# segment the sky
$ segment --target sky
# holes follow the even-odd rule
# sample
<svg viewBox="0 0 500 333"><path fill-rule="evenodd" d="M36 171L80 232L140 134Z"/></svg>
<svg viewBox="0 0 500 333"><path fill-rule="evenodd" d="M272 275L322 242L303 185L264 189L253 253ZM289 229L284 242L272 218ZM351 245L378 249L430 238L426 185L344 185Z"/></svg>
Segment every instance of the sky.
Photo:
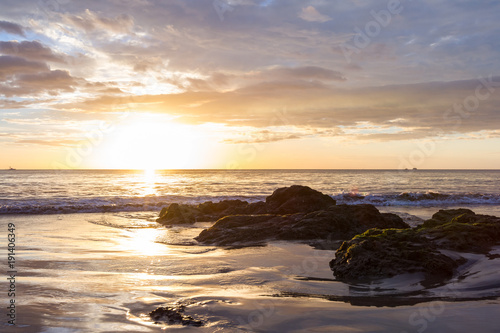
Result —
<svg viewBox="0 0 500 333"><path fill-rule="evenodd" d="M53 169L189 169L193 168L242 169L262 168L269 169L500 169L500 2L491 0L199 0L88 0L1 0L0 5L0 168Z"/></svg>

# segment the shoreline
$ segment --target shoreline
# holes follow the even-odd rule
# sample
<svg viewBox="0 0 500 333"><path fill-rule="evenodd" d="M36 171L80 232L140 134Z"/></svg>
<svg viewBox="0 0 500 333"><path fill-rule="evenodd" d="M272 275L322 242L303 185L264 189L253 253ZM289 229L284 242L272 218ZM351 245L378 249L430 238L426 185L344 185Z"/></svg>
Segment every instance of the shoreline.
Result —
<svg viewBox="0 0 500 333"><path fill-rule="evenodd" d="M445 290L436 290L437 297L420 304L393 307L361 306L345 303L341 299L363 300L367 296L376 303L391 296L380 294L382 289L400 288L410 282L407 278L387 284L361 285L356 288L338 281L331 281L334 277L327 263L334 255L333 251L318 250L299 242L272 242L265 247L228 249L190 244L186 242L210 224L168 228L146 226L152 222L139 223L140 214L120 213L63 214L60 219L53 215L0 216L0 227L9 221L16 224L19 238L18 249L22 279L18 283L22 303L17 309L18 323L36 331L42 331L51 328L87 330L98 322L100 327L93 332L105 332L120 326L121 331L140 332L160 332L163 325L153 325L145 315L159 306L172 305L178 302L187 304L186 314L205 321L206 326L192 329L201 332L212 332L215 328L247 330L305 332L312 326L326 330L356 329L366 331L391 327L397 330L416 330L422 326L410 324L410 316L424 320L419 311L432 311L433 321L426 321L431 331L456 329L457 318L466 318L458 332L480 327L483 332L494 332L500 323L493 314L500 304L499 299L467 300L460 302L445 302L440 298ZM305 293L302 298L269 296L284 293ZM169 331L186 331L182 326L169 326ZM489 317L489 322L484 324L480 318ZM333 301L324 300L333 295ZM7 332L15 331L5 327ZM80 318L77 322L70 318Z"/></svg>

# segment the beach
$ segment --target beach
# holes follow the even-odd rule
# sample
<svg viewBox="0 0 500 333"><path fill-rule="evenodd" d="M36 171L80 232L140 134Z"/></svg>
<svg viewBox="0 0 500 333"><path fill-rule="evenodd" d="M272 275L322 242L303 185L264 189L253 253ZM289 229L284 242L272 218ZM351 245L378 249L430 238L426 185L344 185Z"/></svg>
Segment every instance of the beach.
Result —
<svg viewBox="0 0 500 333"><path fill-rule="evenodd" d="M52 213L0 214L0 229L7 234L8 224L15 224L16 274L16 327L2 323L2 332L157 332L164 330L175 332L442 332L498 331L500 320L496 315L500 306L497 274L500 263L500 248L493 248L491 260L471 253L468 266L462 269L460 274L443 285L427 288L420 285L418 274L399 276L370 284L353 285L336 280L328 264L335 256L334 250L311 246L300 241L271 241L266 246L244 247L222 247L201 245L193 239L214 222L206 222L168 227L156 223L160 209L143 208L132 210L127 206L118 211ZM203 327L155 324L147 314L159 307L185 305L185 314L203 322ZM400 213L403 218L429 219L440 207L412 204L405 206L379 206L380 210ZM471 208L478 213L498 214L498 206L482 204ZM4 262L7 255L5 244L1 251ZM302 173L302 177L307 178L314 183L311 174ZM5 291L8 287L4 278L0 288ZM191 197L185 202L197 202L201 198ZM144 196L137 195L135 201L146 200ZM225 182L238 181L226 176ZM240 193L242 197L249 197L248 193Z"/></svg>
<svg viewBox="0 0 500 333"><path fill-rule="evenodd" d="M441 1L131 0L76 1L70 0L0 1L0 273L0 332L54 333L191 332L254 332L258 333L353 332L435 333L448 332L500 333L500 69L500 1Z"/></svg>

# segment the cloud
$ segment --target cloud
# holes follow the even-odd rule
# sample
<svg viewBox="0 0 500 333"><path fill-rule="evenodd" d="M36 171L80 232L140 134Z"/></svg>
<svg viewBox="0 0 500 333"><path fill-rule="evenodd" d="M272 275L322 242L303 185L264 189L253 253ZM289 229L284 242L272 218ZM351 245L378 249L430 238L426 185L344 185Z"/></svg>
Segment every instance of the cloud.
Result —
<svg viewBox="0 0 500 333"><path fill-rule="evenodd" d="M217 72L211 73L208 77L203 79L177 75L165 80L183 89L195 91L204 91L222 89L227 90L228 87L236 87L260 84L264 82L285 82L292 83L302 81L314 81L319 83L341 82L347 80L341 72L316 66L287 67L281 66L273 66L269 68L247 72L239 73L229 73Z"/></svg>
<svg viewBox="0 0 500 333"><path fill-rule="evenodd" d="M73 78L68 71L60 70L51 70L46 64L39 62L27 60L23 58L7 55L9 56L0 56L0 79L4 80L0 84L0 94L7 97L28 95L29 98L33 94L38 94L42 92L47 92L52 95L56 94L60 91L73 91L75 86L79 84L77 79Z"/></svg>
<svg viewBox="0 0 500 333"><path fill-rule="evenodd" d="M307 6L309 7L302 8L301 13L300 11L299 17L303 19L304 20L312 22L322 22L320 23L326 22L332 20L329 16L319 13L316 8L312 6Z"/></svg>
<svg viewBox="0 0 500 333"><path fill-rule="evenodd" d="M28 101L16 101L3 98L1 99L0 100L0 109L19 109L29 107L29 105L32 103Z"/></svg>
<svg viewBox="0 0 500 333"><path fill-rule="evenodd" d="M24 29L21 25L14 23L6 21L0 21L0 31L4 31L8 33L25 37L25 34Z"/></svg>
<svg viewBox="0 0 500 333"><path fill-rule="evenodd" d="M323 68L316 66L304 66L300 67L278 67L272 68L265 72L263 76L269 79L277 81L284 80L309 80L332 81L344 81L346 80L342 73L332 70Z"/></svg>
<svg viewBox="0 0 500 333"><path fill-rule="evenodd" d="M20 42L16 41L0 41L0 53L7 55L11 55L21 57L29 60L42 61L47 61L63 63L65 62L63 55L56 54L48 47L37 41L24 41Z"/></svg>
<svg viewBox="0 0 500 333"><path fill-rule="evenodd" d="M116 33L126 33L130 32L134 24L133 16L126 14L121 14L114 17L109 17L99 14L88 9L86 9L81 15L73 15L69 14L65 16L65 21L89 33L97 31L101 32Z"/></svg>
<svg viewBox="0 0 500 333"><path fill-rule="evenodd" d="M448 82L435 82L392 86L353 88L339 88L313 82L302 81L286 82L265 82L226 92L212 91L190 91L174 94L123 97L103 96L99 98L56 106L65 109L75 109L87 112L111 112L131 108L148 112L167 113L177 117L181 121L196 123L211 122L225 124L229 126L248 126L259 128L285 125L322 130L333 130L334 135L343 128L364 123L370 124L373 128L359 128L351 131L353 136L364 133L364 138L381 139L403 139L433 136L439 133L447 134L472 132L482 130L495 130L500 120L500 95L491 93L477 80L463 80ZM479 86L479 93L489 97L480 101L475 110L467 111L467 104L473 102ZM500 77L491 77L492 82L500 87ZM390 133L383 132L396 126L401 130ZM461 105L461 109L457 109L454 105ZM365 133L368 129L371 133Z"/></svg>
<svg viewBox="0 0 500 333"><path fill-rule="evenodd" d="M8 55L6 56L2 55L0 58L0 79L5 79L16 74L23 73L30 73L44 71L48 71L49 69L47 65L41 62L33 61L29 61L23 58Z"/></svg>
<svg viewBox="0 0 500 333"><path fill-rule="evenodd" d="M27 74L19 75L16 81L16 84L27 90L38 91L46 91L57 90L72 91L74 90L73 86L77 85L77 81L70 75L68 71L60 70L52 70L54 71L32 74Z"/></svg>
<svg viewBox="0 0 500 333"><path fill-rule="evenodd" d="M24 33L23 23L29 15L30 32L40 41L0 42L0 94L22 98L3 99L0 104L9 107L46 107L50 101L53 108L75 111L71 116L101 117L122 111L169 113L182 121L194 123L215 122L235 127L248 126L259 131L280 121L301 128L298 132L279 131L274 135L257 134L233 140L285 140L294 136L332 136L342 132L350 138L369 140L397 140L427 137L439 132L448 135L492 130L499 121L500 98L497 91L483 101L474 112L454 110L454 106L472 94L478 84L477 77L500 73L500 45L497 32L500 26L497 19L500 2L488 1L479 6L450 0L441 0L439 7L425 1L408 3L398 15L363 47L359 47L349 65L339 47L344 43L354 43L355 27L365 31L366 24L376 19L370 13L386 9L386 4L366 1L313 1L306 5L301 0L273 1L228 1L234 10L225 12L222 22L211 1L198 0L80 1L62 4L42 17L30 0L4 0L2 15L13 22L0 22L0 31ZM63 101L43 94L67 93ZM386 132L391 126L401 128L393 133ZM318 133L308 132L304 128L314 128ZM371 128L359 128L364 121ZM286 115L279 118L280 110L286 110ZM75 54L84 57L77 62Z"/></svg>
<svg viewBox="0 0 500 333"><path fill-rule="evenodd" d="M310 136L310 133L296 132L288 132L265 130L261 130L259 131L255 131L242 137L236 137L230 138L223 140L223 142L233 144L239 144L243 143L247 144L258 143L268 143L287 140L294 139L298 139Z"/></svg>
<svg viewBox="0 0 500 333"><path fill-rule="evenodd" d="M33 139L25 139L21 140L17 140L13 142L16 144L29 145L40 145L44 146L61 147L59 146L72 147L77 146L77 145L82 143L82 140L63 139L57 140L53 140Z"/></svg>

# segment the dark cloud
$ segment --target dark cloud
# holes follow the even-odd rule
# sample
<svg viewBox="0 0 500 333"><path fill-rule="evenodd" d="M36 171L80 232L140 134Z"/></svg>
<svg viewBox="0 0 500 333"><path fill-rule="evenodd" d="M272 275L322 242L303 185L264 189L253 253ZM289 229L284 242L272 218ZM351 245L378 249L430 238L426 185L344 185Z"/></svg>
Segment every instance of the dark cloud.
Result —
<svg viewBox="0 0 500 333"><path fill-rule="evenodd" d="M19 75L16 82L19 86L36 91L44 90L45 91L57 90L74 91L73 86L77 85L77 81L66 71L60 70L53 70L53 71L34 74L29 74Z"/></svg>
<svg viewBox="0 0 500 333"><path fill-rule="evenodd" d="M34 61L29 61L23 58L7 55L2 55L0 58L0 79L5 79L8 77L18 74L22 74L38 72L43 71L49 71L49 67L45 63Z"/></svg>
<svg viewBox="0 0 500 333"><path fill-rule="evenodd" d="M72 77L67 71L59 70L54 70L54 71L35 73L36 74L25 74L17 75L13 81L8 84L0 84L0 93L7 97L16 96L25 96L36 95L42 93L47 93L50 95L56 95L63 91L70 92L74 91L76 86L79 84L76 79Z"/></svg>
<svg viewBox="0 0 500 333"><path fill-rule="evenodd" d="M47 92L53 95L61 91L73 91L75 86L79 84L77 79L73 78L68 71L60 70L51 70L46 64L39 62L27 60L23 58L7 55L9 56L0 56L0 79L4 80L0 84L0 94L7 97L16 96L26 96L31 97L30 94L38 94L42 92Z"/></svg>
<svg viewBox="0 0 500 333"><path fill-rule="evenodd" d="M20 42L16 41L0 41L0 53L7 55L12 55L24 58L29 60L57 62L64 63L65 61L63 56L55 53L48 47L37 41L24 41Z"/></svg>
<svg viewBox="0 0 500 333"><path fill-rule="evenodd" d="M21 25L14 23L6 21L0 21L0 31L4 31L8 33L25 37L25 34L24 29Z"/></svg>

